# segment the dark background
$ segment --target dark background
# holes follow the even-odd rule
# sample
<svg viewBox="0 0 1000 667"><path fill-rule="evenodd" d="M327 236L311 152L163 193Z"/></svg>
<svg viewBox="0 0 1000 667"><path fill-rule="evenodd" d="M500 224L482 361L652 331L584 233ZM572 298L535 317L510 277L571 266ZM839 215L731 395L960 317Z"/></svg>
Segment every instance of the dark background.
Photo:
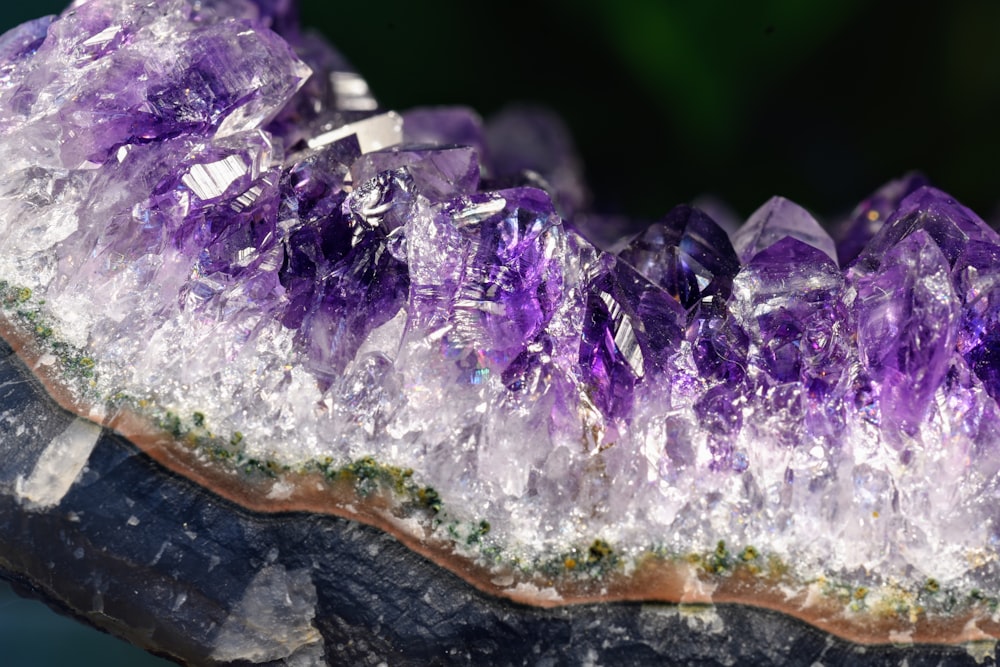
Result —
<svg viewBox="0 0 1000 667"><path fill-rule="evenodd" d="M657 217L676 204L709 192L728 202L743 218L774 193L790 197L831 222L883 182L914 168L924 171L934 182L991 220L999 211L997 155L1000 138L1000 3L988 1L881 3L846 0L680 1L516 0L503 3L304 0L303 21L325 32L366 77L383 106L400 109L418 105L467 104L488 115L511 101L541 102L560 112L577 140L599 209L639 217ZM38 651L64 645L73 664L87 664L82 642L93 641L97 664L138 664L128 647L84 629L50 620L39 604L20 601L0 587L0 648L5 664L52 664ZM61 10L63 0L37 0L0 11L0 32L30 18Z"/></svg>
<svg viewBox="0 0 1000 667"><path fill-rule="evenodd" d="M487 114L511 100L539 101L554 107L569 123L583 155L599 207L638 216L660 216L675 204L709 192L727 201L744 217L773 194L786 195L827 218L848 209L880 184L911 169L923 170L932 180L986 217L993 217L998 201L996 157L1000 136L1000 3L987 1L883 3L848 0L685 1L517 0L501 4L378 2L378 11L358 18L335 2L303 2L304 20L323 29L364 74L384 105L397 108L423 104L467 104Z"/></svg>

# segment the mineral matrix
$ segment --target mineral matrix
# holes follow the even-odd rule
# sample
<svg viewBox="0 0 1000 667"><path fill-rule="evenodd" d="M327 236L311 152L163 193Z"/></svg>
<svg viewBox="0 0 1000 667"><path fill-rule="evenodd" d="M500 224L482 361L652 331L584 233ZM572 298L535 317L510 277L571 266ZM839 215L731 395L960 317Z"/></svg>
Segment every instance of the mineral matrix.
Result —
<svg viewBox="0 0 1000 667"><path fill-rule="evenodd" d="M513 108L487 123L465 108L382 111L361 77L323 39L299 29L291 2L89 0L0 36L0 277L9 335L22 341L37 370L97 422L136 414L165 429L207 467L236 467L265 478L261 502L288 500L300 480L323 477L371 499L389 496L396 530L439 544L508 582L509 596L554 603L576 584L591 592L655 559L690 563L699 575L756 575L842 601L848 612L919 617L927 612L993 614L997 585L998 394L1000 390L1000 236L974 214L915 174L890 183L860 204L834 240L806 210L783 198L772 198L732 233L699 209L680 205L637 236L603 248L593 245L579 165L559 121L540 111ZM59 504L86 462L86 450L77 467L48 462L16 480L12 492L29 508ZM90 433L79 425L62 451Z"/></svg>

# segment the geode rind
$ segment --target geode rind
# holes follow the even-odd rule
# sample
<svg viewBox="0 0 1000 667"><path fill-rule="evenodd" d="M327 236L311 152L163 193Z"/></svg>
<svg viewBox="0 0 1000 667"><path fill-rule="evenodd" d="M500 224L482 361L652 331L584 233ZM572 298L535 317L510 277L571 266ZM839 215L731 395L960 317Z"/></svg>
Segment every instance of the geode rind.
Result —
<svg viewBox="0 0 1000 667"><path fill-rule="evenodd" d="M288 2L89 0L0 37L0 275L9 334L69 404L124 431L142 418L176 438L178 466L239 467L268 488L253 503L282 507L321 477L331 485L331 509L382 503L393 530L466 559L491 590L519 599L551 603L586 598L605 588L636 597L628 576L656 561L705 600L750 576L752 590L790 586L843 601L844 613L898 614L902 627L939 612L986 620L997 590L998 332L996 273L1000 237L969 210L915 176L890 184L858 208L837 244L803 208L778 197L766 203L730 238L708 215L685 206L674 210L615 253L597 248L573 221L585 202L579 168L560 128L546 115L516 109L485 125L466 109L425 109L400 115L380 110L361 80L325 42L299 31ZM15 488L23 502L43 506L54 498L32 474ZM343 500L343 483L362 497Z"/></svg>

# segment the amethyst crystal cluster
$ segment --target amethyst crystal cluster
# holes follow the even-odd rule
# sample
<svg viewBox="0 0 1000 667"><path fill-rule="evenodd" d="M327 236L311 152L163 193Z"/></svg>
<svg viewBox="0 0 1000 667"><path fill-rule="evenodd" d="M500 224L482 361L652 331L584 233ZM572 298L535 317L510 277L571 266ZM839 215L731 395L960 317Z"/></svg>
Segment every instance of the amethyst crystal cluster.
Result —
<svg viewBox="0 0 1000 667"><path fill-rule="evenodd" d="M97 407L125 395L137 409L171 413L220 434L239 434L250 454L296 468L318 459L344 464L364 456L407 468L436 488L454 521L488 519L491 541L511 557L536 558L601 536L625 555L656 549L678 554L713 548L719 539L778 555L805 577L826 573L885 582L936 579L982 586L996 580L1000 364L1000 237L971 212L915 175L891 183L860 205L835 241L806 210L782 198L771 199L731 236L702 210L680 205L613 253L597 248L578 224L587 199L572 150L559 122L540 112L514 108L485 124L464 108L382 111L361 78L320 37L299 31L289 0L88 0L0 36L0 277L19 291L7 310L34 308L32 322L53 348L82 350L94 368L83 387ZM60 367L55 351L41 362Z"/></svg>

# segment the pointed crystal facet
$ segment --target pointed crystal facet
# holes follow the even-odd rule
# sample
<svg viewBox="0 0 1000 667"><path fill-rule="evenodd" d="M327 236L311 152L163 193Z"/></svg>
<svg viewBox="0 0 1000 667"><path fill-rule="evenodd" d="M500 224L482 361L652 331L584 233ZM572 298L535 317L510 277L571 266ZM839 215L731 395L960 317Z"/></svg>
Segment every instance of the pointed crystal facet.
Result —
<svg viewBox="0 0 1000 667"><path fill-rule="evenodd" d="M731 291L732 281L741 266L726 233L710 218L698 209L682 205L675 208L661 221L650 226L619 253L619 257L630 264L649 280L664 288L688 310L702 299L728 299Z"/></svg>
<svg viewBox="0 0 1000 667"><path fill-rule="evenodd" d="M404 125L404 141L410 144L448 146L467 146L476 149L482 163L487 166L490 162L482 120L476 112L466 107L423 107L406 111L403 115Z"/></svg>
<svg viewBox="0 0 1000 667"><path fill-rule="evenodd" d="M589 284L579 356L584 382L595 405L610 419L626 419L631 414L633 393L637 383L664 370L670 354L680 343L685 313L681 305L664 290L650 282L629 265L606 255L596 276Z"/></svg>
<svg viewBox="0 0 1000 667"><path fill-rule="evenodd" d="M345 58L320 36L309 32L297 35L290 42L299 58L313 71L301 87L268 125L266 129L282 139L287 148L295 149L306 143L316 128L322 128L325 124L340 125L363 119L378 109L378 104L365 81L350 65Z"/></svg>
<svg viewBox="0 0 1000 667"><path fill-rule="evenodd" d="M746 264L758 253L786 237L791 237L820 250L836 263L836 250L833 240L810 213L795 203L781 197L773 197L750 216L744 225L738 230L733 238L733 245L741 261Z"/></svg>
<svg viewBox="0 0 1000 667"><path fill-rule="evenodd" d="M918 229L908 234L883 257L876 272L856 280L857 341L861 361L878 387L883 430L902 429L908 433L915 433L922 424L934 394L944 378L955 352L959 315L959 305L952 286L947 258L927 230Z"/></svg>
<svg viewBox="0 0 1000 667"><path fill-rule="evenodd" d="M923 174L913 172L883 185L855 208L838 233L837 252L841 266L848 266L880 230L888 219L897 209L904 198L919 188L928 185L928 181Z"/></svg>
<svg viewBox="0 0 1000 667"><path fill-rule="evenodd" d="M920 230L924 230L940 248L950 265L954 265L955 261L969 242L974 241L1000 245L1000 236L973 212L942 191L928 186L919 188L906 197L880 230L857 258L851 268L852 273L863 274L877 270L886 255L906 237Z"/></svg>

